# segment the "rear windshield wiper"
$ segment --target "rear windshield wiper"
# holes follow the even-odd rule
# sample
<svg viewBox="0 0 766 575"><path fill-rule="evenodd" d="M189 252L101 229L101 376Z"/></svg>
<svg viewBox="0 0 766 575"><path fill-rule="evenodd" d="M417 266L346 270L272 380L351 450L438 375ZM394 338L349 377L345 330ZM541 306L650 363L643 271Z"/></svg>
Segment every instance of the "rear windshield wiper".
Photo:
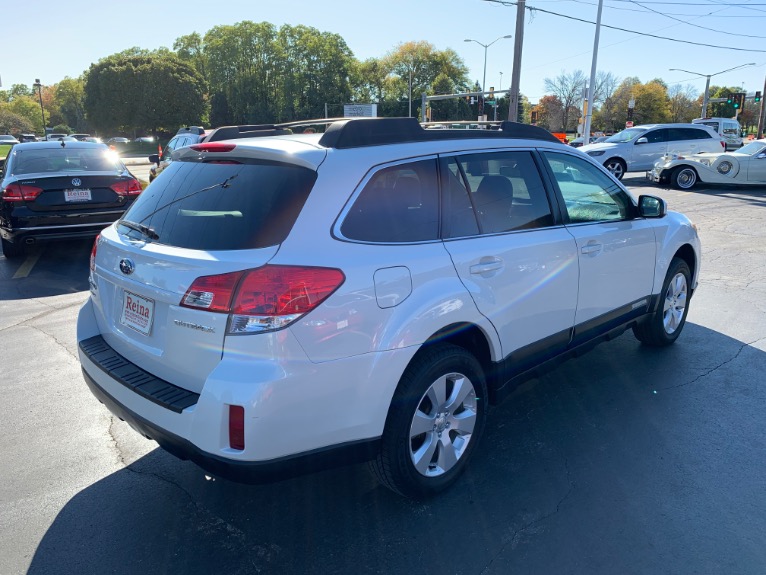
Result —
<svg viewBox="0 0 766 575"><path fill-rule="evenodd" d="M120 220L119 224L139 232L146 237L152 240L158 240L159 236L154 229L146 225L126 220Z"/></svg>

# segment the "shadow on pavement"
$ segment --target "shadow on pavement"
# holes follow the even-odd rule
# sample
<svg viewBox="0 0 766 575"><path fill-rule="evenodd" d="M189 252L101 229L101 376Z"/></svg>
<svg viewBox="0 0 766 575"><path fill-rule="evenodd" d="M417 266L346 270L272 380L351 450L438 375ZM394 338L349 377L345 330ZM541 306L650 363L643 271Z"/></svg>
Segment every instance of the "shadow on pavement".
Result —
<svg viewBox="0 0 766 575"><path fill-rule="evenodd" d="M766 354L750 345L690 323L678 343L667 349L640 346L629 333L523 386L491 413L487 433L468 471L453 489L427 502L407 501L378 486L361 465L262 486L244 486L220 480L206 480L201 470L158 449L87 488L67 502L40 542L30 566L29 574L80 573L504 573L756 573L766 565L766 498L764 420Z"/></svg>
<svg viewBox="0 0 766 575"><path fill-rule="evenodd" d="M24 257L12 260L0 257L0 300L13 300L45 297L87 291L89 287L88 282L90 253L93 245L93 238L84 240L72 240L40 244L30 247Z"/></svg>

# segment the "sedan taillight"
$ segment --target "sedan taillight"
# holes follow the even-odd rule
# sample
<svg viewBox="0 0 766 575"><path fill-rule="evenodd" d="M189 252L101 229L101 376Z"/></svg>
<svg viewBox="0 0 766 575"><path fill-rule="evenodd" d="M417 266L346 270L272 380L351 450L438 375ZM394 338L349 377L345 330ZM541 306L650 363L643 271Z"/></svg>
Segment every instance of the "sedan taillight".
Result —
<svg viewBox="0 0 766 575"><path fill-rule="evenodd" d="M137 179L131 178L133 179L117 181L109 187L120 196L134 196L140 194L142 190L140 183Z"/></svg>
<svg viewBox="0 0 766 575"><path fill-rule="evenodd" d="M10 202L14 202L33 201L43 192L42 188L14 183L5 188L2 193L2 200Z"/></svg>

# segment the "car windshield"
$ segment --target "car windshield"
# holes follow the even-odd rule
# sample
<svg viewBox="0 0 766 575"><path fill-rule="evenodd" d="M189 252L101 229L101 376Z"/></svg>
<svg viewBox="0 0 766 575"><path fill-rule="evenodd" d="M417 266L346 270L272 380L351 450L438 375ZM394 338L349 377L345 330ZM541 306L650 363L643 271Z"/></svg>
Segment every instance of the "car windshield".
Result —
<svg viewBox="0 0 766 575"><path fill-rule="evenodd" d="M124 166L115 154L104 148L96 147L92 148L41 148L22 150L18 150L12 169L14 175L34 173L119 171L124 170Z"/></svg>
<svg viewBox="0 0 766 575"><path fill-rule="evenodd" d="M765 150L766 148L766 143L757 141L755 141L745 145L735 152L739 154L743 154L753 156Z"/></svg>
<svg viewBox="0 0 766 575"><path fill-rule="evenodd" d="M640 136L645 132L646 132L646 128L629 128L615 134L606 139L605 142L614 143L623 143L632 141Z"/></svg>

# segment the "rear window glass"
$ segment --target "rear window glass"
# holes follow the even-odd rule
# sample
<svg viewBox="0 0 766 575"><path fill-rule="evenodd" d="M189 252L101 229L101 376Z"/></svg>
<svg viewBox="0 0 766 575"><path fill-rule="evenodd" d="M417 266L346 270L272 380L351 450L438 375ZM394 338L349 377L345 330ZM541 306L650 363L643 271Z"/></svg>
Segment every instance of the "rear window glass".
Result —
<svg viewBox="0 0 766 575"><path fill-rule="evenodd" d="M121 162L117 156L105 147L84 148L46 148L19 150L17 151L12 169L14 175L37 173L56 172L76 173L102 171L115 171L124 169Z"/></svg>
<svg viewBox="0 0 766 575"><path fill-rule="evenodd" d="M305 202L316 180L316 171L288 164L242 160L246 163L207 163L176 161L170 164L138 198L122 219L149 227L157 236L156 243L185 248L205 250L228 250L260 248L279 244L286 238ZM140 233L121 226L119 232L138 237Z"/></svg>

